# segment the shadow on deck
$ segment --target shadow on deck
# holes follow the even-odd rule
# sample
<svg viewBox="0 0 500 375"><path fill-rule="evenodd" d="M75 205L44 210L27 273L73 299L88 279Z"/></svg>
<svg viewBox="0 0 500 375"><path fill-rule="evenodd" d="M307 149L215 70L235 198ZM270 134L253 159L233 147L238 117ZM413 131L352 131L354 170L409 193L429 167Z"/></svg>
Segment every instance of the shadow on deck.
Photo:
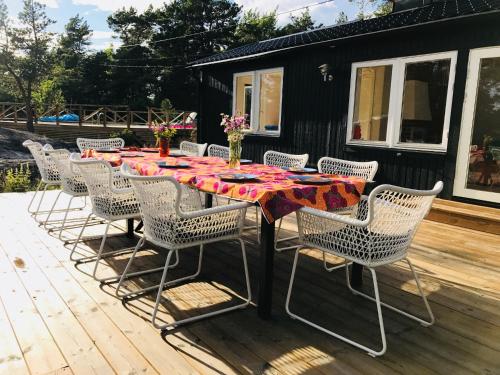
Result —
<svg viewBox="0 0 500 375"><path fill-rule="evenodd" d="M100 284L89 277L93 264L75 264L69 260L69 248L35 224L26 212L29 194L0 194L0 214L3 225L0 240L0 271L7 281L1 285L0 327L6 327L3 342L8 350L1 355L0 369L29 368L32 373L53 371L66 368L76 373L92 368L120 372L200 373L305 374L475 373L494 374L500 367L500 254L500 236L425 220L419 230L410 253L436 317L436 324L428 329L391 311L383 310L388 342L388 354L374 360L363 352L289 318L283 310L294 252L276 253L272 320L264 321L258 318L255 306L187 325L163 334L151 326L150 318L156 292L124 303L113 296L116 284ZM309 250L300 258L292 309L327 327L371 345L380 345L375 306L371 302L351 294L345 284L345 273L342 269L331 273L323 271L320 251ZM197 280L168 289L164 294L160 317L167 322L236 303L239 295L244 294L244 280L239 245L235 242L222 242L206 246L202 272ZM404 263L383 267L378 272L382 300L424 316L425 312L409 270ZM164 266L166 252L146 244L135 264L136 268ZM253 231L245 234L253 295L257 293L256 276L259 251ZM198 253L196 249L181 250L180 265L171 272L172 277L187 275L195 270ZM122 272L128 259L127 254L108 259L98 271L103 277ZM159 283L160 273L129 280L125 286L131 290ZM107 250L135 246L137 240L116 237L109 240ZM89 241L81 245L82 252L96 252L100 241ZM372 292L369 273L364 273L364 290ZM285 225L292 230L294 223L290 218ZM51 360L37 361L45 353ZM70 328L74 340L65 338ZM18 301L19 292L29 298ZM98 232L104 228L96 226L89 230ZM29 314L19 312L29 309Z"/></svg>

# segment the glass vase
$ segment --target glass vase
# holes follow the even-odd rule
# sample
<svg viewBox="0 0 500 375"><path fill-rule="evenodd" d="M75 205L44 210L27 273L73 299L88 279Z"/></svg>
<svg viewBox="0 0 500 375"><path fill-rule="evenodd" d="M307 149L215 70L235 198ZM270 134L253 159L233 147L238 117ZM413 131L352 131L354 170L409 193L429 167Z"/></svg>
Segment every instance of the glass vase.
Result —
<svg viewBox="0 0 500 375"><path fill-rule="evenodd" d="M166 138L160 138L159 141L159 156L162 157L167 157L169 156L170 148L170 139Z"/></svg>
<svg viewBox="0 0 500 375"><path fill-rule="evenodd" d="M235 169L239 169L240 167L241 151L242 151L241 140L237 140L239 141L230 141L229 144L229 168Z"/></svg>

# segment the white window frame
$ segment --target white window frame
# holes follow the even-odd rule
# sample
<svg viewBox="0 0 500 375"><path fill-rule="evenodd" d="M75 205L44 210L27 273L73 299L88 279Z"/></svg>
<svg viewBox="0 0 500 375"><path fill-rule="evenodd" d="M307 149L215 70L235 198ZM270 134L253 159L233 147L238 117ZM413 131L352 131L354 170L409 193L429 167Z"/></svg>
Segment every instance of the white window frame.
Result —
<svg viewBox="0 0 500 375"><path fill-rule="evenodd" d="M458 146L455 174L453 189L453 195L468 198L496 203L500 203L500 194L498 193L473 189L467 187L467 178L469 170L470 147L474 128L474 119L476 115L477 99L477 94L481 70L481 59L496 58L500 57L500 46L493 46L474 49L470 49L465 91L460 134Z"/></svg>
<svg viewBox="0 0 500 375"><path fill-rule="evenodd" d="M276 67L278 68L273 68L257 70L254 71L240 72L233 74L233 98L232 111L233 115L236 115L236 81L238 77L245 76L252 76L252 98L250 122L250 128L247 132L251 134L267 136L279 136L281 131L282 106L283 98L283 87L284 67ZM281 73L281 81L280 83L281 87L279 109L278 131L260 130L258 129L258 125L260 109L260 76L267 73Z"/></svg>
<svg viewBox="0 0 500 375"><path fill-rule="evenodd" d="M437 152L446 152L447 148L449 127L455 77L456 69L457 51L446 52L380 60L360 62L352 64L348 116L348 122L346 138L346 144L353 145L411 150ZM406 64L410 63L437 60L443 60L450 59L450 73L448 79L448 87L446 100L442 139L440 144L411 143L399 142L402 122L401 118L403 102L404 86L404 82L406 70ZM357 69L365 67L385 66L387 65L393 66L392 68L386 140L382 141L358 140L352 139L353 127L353 117L356 86Z"/></svg>

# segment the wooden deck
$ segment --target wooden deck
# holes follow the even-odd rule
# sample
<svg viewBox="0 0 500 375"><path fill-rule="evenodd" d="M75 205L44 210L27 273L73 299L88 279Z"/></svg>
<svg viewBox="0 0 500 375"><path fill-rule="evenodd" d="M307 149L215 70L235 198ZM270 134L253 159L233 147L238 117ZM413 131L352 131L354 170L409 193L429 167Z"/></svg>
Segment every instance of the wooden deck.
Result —
<svg viewBox="0 0 500 375"><path fill-rule="evenodd" d="M69 259L68 247L38 226L26 212L30 194L0 194L0 373L5 374L112 374L162 373L167 374L387 374L499 374L500 367L500 236L428 221L424 222L415 239L410 256L417 268L437 320L434 326L427 328L384 309L388 343L388 354L378 359L291 319L284 313L284 302L291 268L292 252L276 254L276 264L273 320L260 321L254 307L195 323L162 335L148 322L154 296L144 297L124 304L113 295L115 285L100 285L87 275L91 264L75 266ZM318 322L376 345L379 339L374 304L348 293L342 271L331 274L323 271L319 252L311 251L301 259L293 307ZM200 280L165 292L171 299L163 305L162 320L187 316L196 311L208 311L213 303L231 304L243 289L242 267L237 245L229 242L208 246ZM424 312L407 266L398 264L378 271L382 299L420 313ZM258 249L250 231L246 240L255 295ZM180 275L195 269L196 251L186 250L175 273ZM165 255L150 248L141 254L139 264L163 264ZM125 255L111 261L101 272L106 275L122 270L127 259ZM109 241L109 248L135 245L135 241L117 237ZM158 281L159 274L132 281L137 285L147 285ZM92 241L81 249L95 250L98 242ZM365 289L370 290L370 280L365 273Z"/></svg>

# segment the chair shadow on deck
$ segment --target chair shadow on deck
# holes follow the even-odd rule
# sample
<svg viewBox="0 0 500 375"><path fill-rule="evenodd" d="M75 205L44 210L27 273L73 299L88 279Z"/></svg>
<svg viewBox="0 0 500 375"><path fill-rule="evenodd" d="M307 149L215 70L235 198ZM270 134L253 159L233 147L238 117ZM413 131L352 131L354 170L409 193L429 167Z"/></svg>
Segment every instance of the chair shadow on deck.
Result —
<svg viewBox="0 0 500 375"><path fill-rule="evenodd" d="M408 368L419 368L410 356L414 345L424 351L437 348L449 339L450 332L434 326L425 329L416 322L384 308L383 312L388 344L388 354L375 360L359 350L290 318L284 308L294 252L276 253L272 319L266 322L257 317L256 303L259 254L260 250L254 239L248 235L245 239L252 287L253 302L247 309L234 311L215 317L195 322L161 333L163 340L182 352L179 341L192 345L212 356L214 352L241 370L231 357L238 356L243 363L257 359L261 362L246 364L262 369L292 366L290 373L304 374L315 373L320 369L330 370L342 365L339 359L352 363L359 361L364 366L383 369L393 368L398 361L406 360ZM375 347L381 344L375 303L351 294L346 285L343 269L329 273L324 271L321 253L315 250L305 250L306 256L300 256L291 308L305 317L349 337ZM170 287L164 293L159 315L162 321L171 322L173 317L177 320L239 303L245 289L238 242L225 241L206 246L201 274L194 280ZM426 316L425 307L417 293L413 277L407 266L402 263L378 268L379 286L382 300L422 317ZM437 283L438 277L416 263L418 275L425 275L422 281L439 326L447 307L432 301L453 297L461 301L477 301L478 297L452 283ZM156 296L156 291L123 300L123 306L129 311L151 324L151 314ZM167 252L148 243L138 255L131 271L163 266ZM168 272L172 278L188 275L196 268L198 254L197 247L180 251L180 265ZM157 284L161 276L160 272L127 280L123 287L131 291ZM129 253L104 260L102 270L110 274L120 274L128 263ZM105 250L134 246L138 238L115 237L110 239ZM363 290L372 296L373 290L369 272L365 272ZM116 283L101 283L101 290L114 296ZM86 243L94 253L99 248L99 240L93 240ZM75 266L85 273L94 265L81 263ZM251 359L241 359L247 355Z"/></svg>

